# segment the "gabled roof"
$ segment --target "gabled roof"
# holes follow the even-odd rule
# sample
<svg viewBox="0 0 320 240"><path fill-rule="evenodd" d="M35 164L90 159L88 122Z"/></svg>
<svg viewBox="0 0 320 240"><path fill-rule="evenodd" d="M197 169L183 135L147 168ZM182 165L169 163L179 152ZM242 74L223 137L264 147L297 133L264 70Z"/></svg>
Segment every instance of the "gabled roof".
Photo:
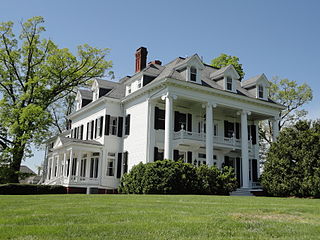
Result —
<svg viewBox="0 0 320 240"><path fill-rule="evenodd" d="M267 78L266 78L265 74L260 74L258 75L253 77L242 82L241 86L244 88L249 88L256 85L257 83L261 81L265 81L268 82Z"/></svg>
<svg viewBox="0 0 320 240"><path fill-rule="evenodd" d="M211 73L210 76L210 78L215 79L222 77L225 73L226 72L230 70L236 75L237 79L241 78L240 77L239 75L233 66L233 65L230 64L230 65L223 67L220 69Z"/></svg>
<svg viewBox="0 0 320 240"><path fill-rule="evenodd" d="M71 143L90 144L89 145L103 146L102 145L102 144L97 141L91 140L83 140L77 139L66 137L59 136L57 141L59 141L59 138L63 146L64 145Z"/></svg>
<svg viewBox="0 0 320 240"><path fill-rule="evenodd" d="M79 90L79 94L80 94L82 99L92 100L93 98L93 96L92 91L83 89L79 89L78 92Z"/></svg>

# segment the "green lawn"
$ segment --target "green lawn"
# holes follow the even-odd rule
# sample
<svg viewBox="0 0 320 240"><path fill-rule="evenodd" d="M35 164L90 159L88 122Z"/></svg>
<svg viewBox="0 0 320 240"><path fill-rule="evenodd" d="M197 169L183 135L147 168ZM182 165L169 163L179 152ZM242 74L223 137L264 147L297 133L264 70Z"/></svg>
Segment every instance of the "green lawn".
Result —
<svg viewBox="0 0 320 240"><path fill-rule="evenodd" d="M299 199L244 197L198 196L177 195L173 196L147 195L39 195L35 196L0 196L0 239L149 239L300 239L320 239L320 200L312 199Z"/></svg>

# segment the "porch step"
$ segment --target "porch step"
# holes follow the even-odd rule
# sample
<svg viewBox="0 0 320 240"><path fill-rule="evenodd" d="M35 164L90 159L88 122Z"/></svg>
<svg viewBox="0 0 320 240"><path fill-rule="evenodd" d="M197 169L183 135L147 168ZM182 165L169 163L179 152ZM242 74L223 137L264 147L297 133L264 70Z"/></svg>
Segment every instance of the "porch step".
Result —
<svg viewBox="0 0 320 240"><path fill-rule="evenodd" d="M255 196L251 193L252 189L250 188L238 188L237 190L230 193L230 196Z"/></svg>

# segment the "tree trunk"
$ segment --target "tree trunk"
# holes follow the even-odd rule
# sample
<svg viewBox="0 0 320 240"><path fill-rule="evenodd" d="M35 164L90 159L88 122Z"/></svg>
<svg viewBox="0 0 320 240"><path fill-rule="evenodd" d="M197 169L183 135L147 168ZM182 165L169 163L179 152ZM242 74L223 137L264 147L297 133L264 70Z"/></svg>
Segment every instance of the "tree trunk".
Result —
<svg viewBox="0 0 320 240"><path fill-rule="evenodd" d="M20 167L24 155L25 145L19 141L17 141L17 143L16 141L12 150L12 161L10 164L10 171L8 175L8 182L11 183L19 183Z"/></svg>

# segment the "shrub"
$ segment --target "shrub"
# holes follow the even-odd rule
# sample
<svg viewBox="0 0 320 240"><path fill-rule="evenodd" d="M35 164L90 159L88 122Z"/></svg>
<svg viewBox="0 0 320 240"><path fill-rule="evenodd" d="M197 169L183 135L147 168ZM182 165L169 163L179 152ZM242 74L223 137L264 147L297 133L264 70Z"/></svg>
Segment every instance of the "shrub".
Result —
<svg viewBox="0 0 320 240"><path fill-rule="evenodd" d="M204 165L197 167L190 164L179 161L177 162L170 160L163 160L145 164L140 163L132 168L130 172L122 177L119 189L119 193L151 194L223 194L227 195L230 192L236 189L236 181L232 169L228 168L221 170L218 169L214 166L209 168L208 166Z"/></svg>
<svg viewBox="0 0 320 240"><path fill-rule="evenodd" d="M57 185L42 185L22 184L2 184L4 185L0 185L0 195L23 195L44 194L65 194L67 193L65 187Z"/></svg>
<svg viewBox="0 0 320 240"><path fill-rule="evenodd" d="M286 196L309 197L320 197L320 121L312 122L300 121L293 126L282 131L276 142L272 144L267 155L267 158L264 167L264 171L261 178L261 182L265 191L271 196Z"/></svg>

